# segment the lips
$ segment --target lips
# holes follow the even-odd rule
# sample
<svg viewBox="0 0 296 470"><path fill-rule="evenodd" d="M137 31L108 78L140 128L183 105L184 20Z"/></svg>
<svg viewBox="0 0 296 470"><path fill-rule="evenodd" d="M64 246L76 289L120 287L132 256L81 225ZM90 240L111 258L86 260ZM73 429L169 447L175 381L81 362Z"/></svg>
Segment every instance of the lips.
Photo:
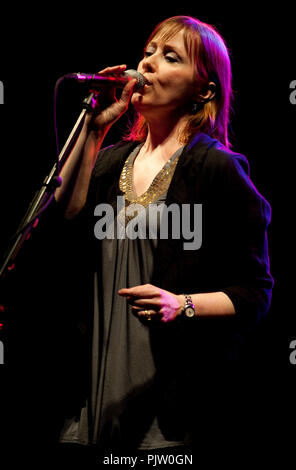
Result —
<svg viewBox="0 0 296 470"><path fill-rule="evenodd" d="M146 77L148 76L142 75L145 77L145 81L146 81L145 85L150 86L152 84L151 81Z"/></svg>

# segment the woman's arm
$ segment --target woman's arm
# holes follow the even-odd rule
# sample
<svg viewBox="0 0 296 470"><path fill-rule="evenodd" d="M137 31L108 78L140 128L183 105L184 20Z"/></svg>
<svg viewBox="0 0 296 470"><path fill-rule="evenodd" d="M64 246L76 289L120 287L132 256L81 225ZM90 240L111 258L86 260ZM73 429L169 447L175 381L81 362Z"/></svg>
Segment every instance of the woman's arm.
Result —
<svg viewBox="0 0 296 470"><path fill-rule="evenodd" d="M146 284L128 288L119 289L118 294L125 297L132 306L134 312L139 316L145 316L145 310L150 310L151 316L163 322L171 321L178 317L182 312L185 304L185 298L183 294L178 295L162 289L150 284ZM190 295L195 306L195 313L196 317L230 316L235 314L235 309L233 304L229 297L224 292L199 293L191 294L185 293Z"/></svg>
<svg viewBox="0 0 296 470"><path fill-rule="evenodd" d="M228 295L223 292L213 292L209 293L204 293L190 294L193 302L195 306L195 310L196 316L202 316L206 317L213 316L227 316L235 314L235 308L231 300ZM184 296L183 295L179 296L182 301L184 306Z"/></svg>
<svg viewBox="0 0 296 470"><path fill-rule="evenodd" d="M88 191L91 174L100 148L104 137L103 133L92 131L88 132L88 119L86 119L80 134L74 147L70 155L62 169L60 175L62 179L62 186L56 190L55 195L56 201L64 206L65 210L65 218L72 219L77 215L83 207L85 203Z"/></svg>
<svg viewBox="0 0 296 470"><path fill-rule="evenodd" d="M124 88L119 100L117 101L114 94L114 89L111 95L109 91L107 98L105 93L99 95L99 106L101 101L112 103L96 115L88 114L86 117L82 129L73 149L61 171L62 185L56 190L55 195L56 201L64 206L65 210L65 217L69 219L74 218L84 206L88 191L91 174L96 161L99 150L106 135L110 128L119 117L126 111L136 80L130 80ZM101 74L121 74L127 66L123 66L109 67L98 73Z"/></svg>

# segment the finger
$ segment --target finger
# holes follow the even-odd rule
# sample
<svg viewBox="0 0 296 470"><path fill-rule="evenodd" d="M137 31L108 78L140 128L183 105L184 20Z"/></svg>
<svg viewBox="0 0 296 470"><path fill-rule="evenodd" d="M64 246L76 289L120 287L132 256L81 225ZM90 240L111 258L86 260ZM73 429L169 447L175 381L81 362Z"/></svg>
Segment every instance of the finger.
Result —
<svg viewBox="0 0 296 470"><path fill-rule="evenodd" d="M135 314L138 318L145 320L162 320L162 315L158 312L150 309L147 309L143 310L135 311L134 315Z"/></svg>
<svg viewBox="0 0 296 470"><path fill-rule="evenodd" d="M113 100L115 100L112 105L105 110L106 112L102 116L106 121L113 122L119 118L128 108L129 101L132 93L133 92L133 88L136 82L136 79L132 79L125 85L120 98L117 102L115 94L115 88L112 88L113 92ZM110 100L112 94L111 89L108 96Z"/></svg>
<svg viewBox="0 0 296 470"><path fill-rule="evenodd" d="M134 87L137 81L136 79L132 79L130 80L129 80L123 89L122 93L118 102L121 106L125 107L127 106L129 102L134 89Z"/></svg>
<svg viewBox="0 0 296 470"><path fill-rule="evenodd" d="M146 284L145 285L133 286L135 287L127 288L123 288L119 289L118 294L120 295L127 296L127 295L139 298L145 296L145 298L159 297L160 295L160 289L152 285Z"/></svg>
<svg viewBox="0 0 296 470"><path fill-rule="evenodd" d="M133 288L122 288L118 290L118 294L122 296L129 297L130 297L134 295L133 292Z"/></svg>
<svg viewBox="0 0 296 470"><path fill-rule="evenodd" d="M156 298L160 298L158 294L153 293L149 294L148 292L134 292L136 293L128 292L124 292L118 291L118 294L124 297L126 297L127 300L134 301L134 302L140 300L147 301L151 302L153 298L158 299Z"/></svg>
<svg viewBox="0 0 296 470"><path fill-rule="evenodd" d="M122 64L122 65L107 67L102 70L98 72L98 75L118 74L119 74L123 73L126 69L126 64Z"/></svg>
<svg viewBox="0 0 296 470"><path fill-rule="evenodd" d="M147 314L147 312L148 312L155 316L160 317L159 312L150 308L146 307L148 308L143 309L143 307L139 308L140 307L132 307L132 313L137 316L143 316Z"/></svg>
<svg viewBox="0 0 296 470"><path fill-rule="evenodd" d="M111 98L111 95L108 95L108 97L111 101L115 100L110 106L104 104L103 98L101 102L102 104L101 106L102 110L95 119L95 124L98 128L102 127L106 127L111 125L119 119L123 113L127 110L128 106L128 101L125 100L117 101L115 96Z"/></svg>
<svg viewBox="0 0 296 470"><path fill-rule="evenodd" d="M118 290L118 294L124 296L126 296L130 294L130 288L122 288Z"/></svg>
<svg viewBox="0 0 296 470"><path fill-rule="evenodd" d="M133 306L132 307L132 312L136 314L140 312L139 311L143 310L142 309L141 307Z"/></svg>
<svg viewBox="0 0 296 470"><path fill-rule="evenodd" d="M134 306L135 306L141 309L150 309L159 310L161 307L160 303L156 300L158 299L148 299L143 298L139 299L133 299L127 302L131 305Z"/></svg>
<svg viewBox="0 0 296 470"><path fill-rule="evenodd" d="M161 308L160 302L158 298L153 297L149 298L141 297L130 295L122 295L130 305L140 306L142 309L142 306L146 306L152 308Z"/></svg>

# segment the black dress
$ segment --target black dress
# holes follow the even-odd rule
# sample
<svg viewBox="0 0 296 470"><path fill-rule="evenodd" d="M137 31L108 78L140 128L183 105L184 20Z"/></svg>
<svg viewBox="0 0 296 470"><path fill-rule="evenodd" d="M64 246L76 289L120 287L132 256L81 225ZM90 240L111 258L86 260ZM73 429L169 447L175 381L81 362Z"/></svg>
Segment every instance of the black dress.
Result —
<svg viewBox="0 0 296 470"><path fill-rule="evenodd" d="M152 228L149 224L149 204L137 218L137 224L143 227L142 235L138 229L138 236L132 240L127 229L129 218L123 226L118 213L109 238L102 239L98 270L94 276L94 313L92 349L92 370L91 393L80 415L67 419L60 435L60 443L74 443L86 445L96 445L104 449L131 446L137 449L154 449L178 446L190 443L188 433L183 430L178 435L166 437L158 423L157 374L155 362L151 347L150 324L139 320L133 313L125 298L120 297L116 292L121 288L150 283L152 279L157 239L149 237L149 231L157 234L157 227ZM174 170L173 166L181 155L181 147L165 165L156 177L148 190L154 205L158 205L159 223L166 196L157 182L161 173L166 183L169 184ZM131 168L141 146L137 146L129 157L128 163ZM163 172L171 167L170 181ZM140 198L133 198L133 205Z"/></svg>

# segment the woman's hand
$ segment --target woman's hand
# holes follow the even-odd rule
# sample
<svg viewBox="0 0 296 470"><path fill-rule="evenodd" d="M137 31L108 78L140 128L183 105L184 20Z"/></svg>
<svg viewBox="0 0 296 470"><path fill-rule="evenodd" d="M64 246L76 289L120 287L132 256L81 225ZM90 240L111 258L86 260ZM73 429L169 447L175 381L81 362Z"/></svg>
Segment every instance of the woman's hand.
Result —
<svg viewBox="0 0 296 470"><path fill-rule="evenodd" d="M132 305L133 313L142 318L159 320L162 322L169 322L174 320L182 310L184 305L184 295L176 295L168 291L159 288L150 284L144 284L146 285L141 285L130 288L123 288L118 291L118 294L125 297L130 305Z"/></svg>
<svg viewBox="0 0 296 470"><path fill-rule="evenodd" d="M119 100L117 100L115 92L115 87L110 86L102 89L98 95L96 108L94 112L87 115L85 120L85 124L89 130L96 131L103 133L106 133L111 126L118 120L123 113L127 110L136 80L137 79L130 79L123 89L122 93ZM98 75L105 76L113 75L114 77L121 76L126 69L126 65L122 65L118 66L108 67L98 72Z"/></svg>
<svg viewBox="0 0 296 470"><path fill-rule="evenodd" d="M83 127L67 160L61 171L62 185L55 191L55 200L64 205L64 216L68 219L74 219L84 206L86 201L89 188L89 183L94 166L98 156L99 151L105 136L112 124L127 110L129 102L136 80L134 79L128 81L122 92L120 99L117 100L115 94L115 87L112 86L104 88L98 94L96 100L96 106L94 110L86 114L84 121ZM122 66L109 67L98 73L101 75L122 75L127 65L120 65Z"/></svg>

